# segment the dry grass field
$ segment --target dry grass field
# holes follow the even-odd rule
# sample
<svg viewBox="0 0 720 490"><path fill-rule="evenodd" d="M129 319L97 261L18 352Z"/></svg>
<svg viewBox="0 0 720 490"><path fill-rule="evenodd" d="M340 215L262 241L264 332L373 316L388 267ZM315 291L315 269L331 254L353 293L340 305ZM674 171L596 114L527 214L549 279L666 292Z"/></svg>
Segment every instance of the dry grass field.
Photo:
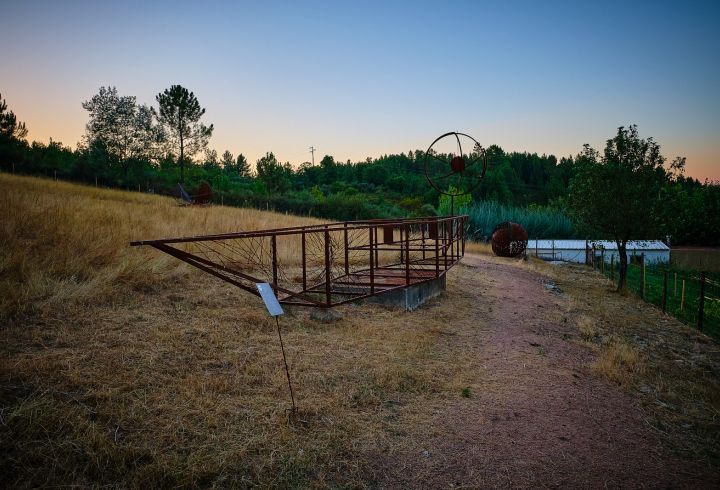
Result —
<svg viewBox="0 0 720 490"><path fill-rule="evenodd" d="M169 199L0 174L0 486L24 488L58 486L167 487L243 487L550 486L649 485L687 487L717 482L720 357L717 344L642 302L613 294L604 279L584 269L487 257L487 247L469 247L475 254L449 273L447 293L410 313L369 304L344 306L341 321L327 325L310 320L306 310L288 310L281 322L300 413L289 420L287 387L275 330L258 299L150 249L127 246L134 239L269 228L307 223L308 219L251 210L219 207L181 208ZM546 281L553 281L562 291L546 290ZM576 431L555 434L561 424Z"/></svg>
<svg viewBox="0 0 720 490"><path fill-rule="evenodd" d="M321 223L317 220L248 209L221 207L179 207L172 198L129 192L101 189L58 182L0 174L0 247L0 266L4 279L0 285L0 318L5 320L32 313L36 316L89 304L115 301L129 293L172 281L188 271L175 260L148 249L131 249L128 245L131 240L209 234L217 231L230 232ZM290 251L281 249L279 255L291 257Z"/></svg>

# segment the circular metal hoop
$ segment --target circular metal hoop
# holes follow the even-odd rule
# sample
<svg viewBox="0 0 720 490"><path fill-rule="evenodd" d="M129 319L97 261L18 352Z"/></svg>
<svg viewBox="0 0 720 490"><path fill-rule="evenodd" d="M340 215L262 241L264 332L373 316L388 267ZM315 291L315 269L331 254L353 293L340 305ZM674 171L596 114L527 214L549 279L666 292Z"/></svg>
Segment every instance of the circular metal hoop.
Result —
<svg viewBox="0 0 720 490"><path fill-rule="evenodd" d="M455 197L471 193L480 183L484 178L487 168L487 159L485 149L472 137L464 133L454 132L448 132L435 139L428 148L425 153L424 162L424 170L426 179L433 188L441 194ZM432 153L434 145L446 137L453 137L457 140L459 151L459 155L452 156L451 161L448 162ZM478 156L468 162L465 161L460 140L461 136L466 137L474 143L473 151L478 153ZM446 165L448 173L439 177L431 177L429 169L429 158L433 158ZM456 192L450 192L441 185L440 180L455 177L458 185ZM483 166L478 176L468 175L467 170L479 162Z"/></svg>

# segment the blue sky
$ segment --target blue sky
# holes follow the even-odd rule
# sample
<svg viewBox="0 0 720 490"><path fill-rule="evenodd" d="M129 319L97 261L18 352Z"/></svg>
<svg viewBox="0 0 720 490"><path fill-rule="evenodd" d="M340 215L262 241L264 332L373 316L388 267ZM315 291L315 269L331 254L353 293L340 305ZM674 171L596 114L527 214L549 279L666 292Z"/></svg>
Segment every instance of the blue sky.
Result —
<svg viewBox="0 0 720 490"><path fill-rule="evenodd" d="M87 116L80 104L104 85L115 85L122 94L136 95L140 102L154 104L155 94L177 82L193 91L207 110L205 120L216 125L211 147L243 153L253 162L268 150L294 165L310 159L308 146L315 145L318 155L330 154L342 161L425 147L438 135L451 130L465 131L484 144L498 144L507 150L575 155L587 141L600 149L618 126L637 122L642 136L654 136L669 159L677 155L688 156L688 175L720 179L720 2L669 3L657 2L439 2L146 2L22 2L2 4L0 92L30 131L30 138L47 142L49 136L73 147L82 137Z"/></svg>

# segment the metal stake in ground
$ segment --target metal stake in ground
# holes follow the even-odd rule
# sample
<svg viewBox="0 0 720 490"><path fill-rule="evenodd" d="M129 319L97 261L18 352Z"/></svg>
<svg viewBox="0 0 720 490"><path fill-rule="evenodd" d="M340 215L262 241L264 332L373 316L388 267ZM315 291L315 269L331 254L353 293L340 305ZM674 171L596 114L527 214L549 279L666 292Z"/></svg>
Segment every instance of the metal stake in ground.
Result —
<svg viewBox="0 0 720 490"><path fill-rule="evenodd" d="M280 342L281 349L287 378L291 400L292 405L291 412L293 413L297 412L297 408L295 404L293 390L287 362L279 323L279 316L275 316L276 320L277 330Z"/></svg>
<svg viewBox="0 0 720 490"><path fill-rule="evenodd" d="M291 414L295 414L297 410L294 399L294 394L292 386L282 337L279 322L279 316L284 313L270 284L266 283L256 283L256 286L264 302L269 314L274 317L276 320L277 331L279 338L290 394L292 406L290 410Z"/></svg>

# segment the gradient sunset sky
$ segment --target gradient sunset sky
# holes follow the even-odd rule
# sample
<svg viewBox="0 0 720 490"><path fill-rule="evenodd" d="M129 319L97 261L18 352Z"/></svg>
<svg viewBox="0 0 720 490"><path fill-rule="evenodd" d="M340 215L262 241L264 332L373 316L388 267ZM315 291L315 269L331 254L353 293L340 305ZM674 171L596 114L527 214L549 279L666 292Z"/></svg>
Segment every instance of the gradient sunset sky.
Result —
<svg viewBox="0 0 720 490"><path fill-rule="evenodd" d="M132 2L49 2L0 0L2 58L0 62L0 92L10 107L28 127L30 139L46 142L51 138L73 147L81 140L88 114L80 106L103 86L114 85L122 95L136 95L139 102L155 105L155 94L176 83L193 91L207 111L204 121L216 125L211 148L245 154L252 163L267 151L294 165L310 160L309 145L317 147L316 161L327 153L342 161L426 148L435 137L452 129L468 133L484 145L497 144L508 150L575 156L586 142L600 149L618 126L637 123L642 137L654 136L669 161L678 154L688 158L686 175L720 181L720 1L709 2L420 2L363 1L341 2Z"/></svg>

